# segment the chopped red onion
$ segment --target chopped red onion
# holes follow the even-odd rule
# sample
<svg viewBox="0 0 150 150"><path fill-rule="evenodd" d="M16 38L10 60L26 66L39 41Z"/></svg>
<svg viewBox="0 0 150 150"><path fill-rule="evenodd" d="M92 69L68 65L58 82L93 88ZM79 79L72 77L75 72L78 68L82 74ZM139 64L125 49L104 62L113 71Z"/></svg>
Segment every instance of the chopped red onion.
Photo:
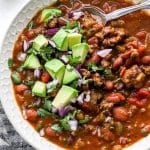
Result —
<svg viewBox="0 0 150 150"><path fill-rule="evenodd" d="M71 12L68 13L68 18L73 18L73 13Z"/></svg>
<svg viewBox="0 0 150 150"><path fill-rule="evenodd" d="M54 48L56 48L56 45L54 41L50 40L48 40L48 43Z"/></svg>
<svg viewBox="0 0 150 150"><path fill-rule="evenodd" d="M22 62L24 62L26 58L27 54L25 53L20 52L17 57L18 60Z"/></svg>
<svg viewBox="0 0 150 150"><path fill-rule="evenodd" d="M78 126L78 121L74 119L75 120L72 120L68 121L68 122L70 126L70 128L72 131L76 131Z"/></svg>
<svg viewBox="0 0 150 150"><path fill-rule="evenodd" d="M76 101L80 104L84 103L83 102L84 96L86 94L82 93L77 97Z"/></svg>
<svg viewBox="0 0 150 150"><path fill-rule="evenodd" d="M38 106L41 104L42 99L39 97L38 97L35 103L37 107Z"/></svg>
<svg viewBox="0 0 150 150"><path fill-rule="evenodd" d="M78 64L76 67L76 69L80 74L80 71L82 64Z"/></svg>
<svg viewBox="0 0 150 150"><path fill-rule="evenodd" d="M40 136L43 137L45 134L45 132L43 128L39 131Z"/></svg>
<svg viewBox="0 0 150 150"><path fill-rule="evenodd" d="M110 122L112 119L112 117L108 116L107 118L106 116L105 122Z"/></svg>
<svg viewBox="0 0 150 150"><path fill-rule="evenodd" d="M62 17L58 18L60 19L67 23L69 22L66 18Z"/></svg>
<svg viewBox="0 0 150 150"><path fill-rule="evenodd" d="M78 72L79 71L75 69L76 73L78 74L79 78L82 78L81 74Z"/></svg>
<svg viewBox="0 0 150 150"><path fill-rule="evenodd" d="M34 72L34 77L39 79L41 76L41 70L37 69L35 69Z"/></svg>
<svg viewBox="0 0 150 150"><path fill-rule="evenodd" d="M58 109L54 107L53 106L52 111L53 113L57 113L58 111Z"/></svg>
<svg viewBox="0 0 150 150"><path fill-rule="evenodd" d="M112 50L113 49L102 49L104 50L99 50L97 53L99 56L103 58L107 56Z"/></svg>
<svg viewBox="0 0 150 150"><path fill-rule="evenodd" d="M58 32L59 30L59 28L51 28L53 29L48 29L47 31L47 35L51 36Z"/></svg>
<svg viewBox="0 0 150 150"><path fill-rule="evenodd" d="M58 108L58 113L60 117L62 117L66 116L69 112L74 110L75 108L70 105L63 107L59 109Z"/></svg>
<svg viewBox="0 0 150 150"><path fill-rule="evenodd" d="M29 42L25 40L23 42L23 51L26 52L30 46L30 42Z"/></svg>
<svg viewBox="0 0 150 150"><path fill-rule="evenodd" d="M69 61L69 60L66 55L62 55L60 58L64 63L68 63Z"/></svg>
<svg viewBox="0 0 150 150"><path fill-rule="evenodd" d="M74 141L72 136L69 136L67 140L69 146L70 145L74 142L72 141Z"/></svg>
<svg viewBox="0 0 150 150"><path fill-rule="evenodd" d="M91 98L90 94L91 93L87 92L84 100L85 102L89 102Z"/></svg>
<svg viewBox="0 0 150 150"><path fill-rule="evenodd" d="M74 20L78 20L80 17L84 15L85 14L81 11L77 12L73 12L73 18Z"/></svg>

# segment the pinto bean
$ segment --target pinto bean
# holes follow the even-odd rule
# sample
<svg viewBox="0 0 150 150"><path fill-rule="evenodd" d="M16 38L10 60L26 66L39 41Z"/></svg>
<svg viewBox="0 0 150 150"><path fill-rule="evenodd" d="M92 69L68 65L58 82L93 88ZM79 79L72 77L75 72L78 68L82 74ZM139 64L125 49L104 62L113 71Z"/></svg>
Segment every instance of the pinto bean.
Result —
<svg viewBox="0 0 150 150"><path fill-rule="evenodd" d="M141 60L143 64L148 65L150 65L150 55L146 56L144 56Z"/></svg>
<svg viewBox="0 0 150 150"><path fill-rule="evenodd" d="M88 63L93 63L98 64L101 58L99 55L95 54L89 59Z"/></svg>
<svg viewBox="0 0 150 150"><path fill-rule="evenodd" d="M26 111L27 119L31 121L36 121L37 119L38 114L37 113L34 109L29 109Z"/></svg>
<svg viewBox="0 0 150 150"><path fill-rule="evenodd" d="M18 84L20 85L16 85L15 88L16 92L20 94L24 92L24 91L28 89L28 86L27 86L23 84Z"/></svg>
<svg viewBox="0 0 150 150"><path fill-rule="evenodd" d="M116 103L118 103L125 100L124 94L123 96L121 93L110 93L112 94L108 94L105 99L109 102Z"/></svg>
<svg viewBox="0 0 150 150"><path fill-rule="evenodd" d="M50 136L51 137L56 137L56 132L55 131L50 128L52 127L47 127L45 130L46 135Z"/></svg>
<svg viewBox="0 0 150 150"><path fill-rule="evenodd" d="M120 107L122 106L118 107L117 107L113 109L113 113L114 117L120 121L126 121L128 117L128 112L126 108L124 107Z"/></svg>
<svg viewBox="0 0 150 150"><path fill-rule="evenodd" d="M113 63L113 69L117 69L122 65L123 61L124 60L120 57L118 57Z"/></svg>
<svg viewBox="0 0 150 150"><path fill-rule="evenodd" d="M105 88L108 90L112 90L113 88L113 82L109 80L105 82Z"/></svg>

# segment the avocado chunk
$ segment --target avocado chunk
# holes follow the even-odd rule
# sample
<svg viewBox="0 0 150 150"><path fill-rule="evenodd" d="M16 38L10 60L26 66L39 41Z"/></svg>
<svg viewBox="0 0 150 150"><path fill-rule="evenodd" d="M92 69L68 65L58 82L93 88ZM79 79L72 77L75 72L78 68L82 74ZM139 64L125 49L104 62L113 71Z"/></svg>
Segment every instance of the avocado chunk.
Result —
<svg viewBox="0 0 150 150"><path fill-rule="evenodd" d="M40 97L46 97L46 84L40 81L36 81L32 89L32 94Z"/></svg>
<svg viewBox="0 0 150 150"><path fill-rule="evenodd" d="M33 44L33 46L32 46L35 50L39 51L41 49L39 48L46 47L48 45L48 41L43 35L39 35L34 39Z"/></svg>
<svg viewBox="0 0 150 150"><path fill-rule="evenodd" d="M46 69L52 77L53 79L58 80L59 83L62 83L62 78L63 80L65 70L65 66L60 60L56 59L53 59L51 60L47 62L46 61L45 67Z"/></svg>
<svg viewBox="0 0 150 150"><path fill-rule="evenodd" d="M79 78L79 76L78 72L75 70L76 69L68 64L66 67L64 76L63 80L63 84L68 84L73 81Z"/></svg>
<svg viewBox="0 0 150 150"><path fill-rule="evenodd" d="M47 23L47 22L55 16L56 17L58 17L62 15L62 14L61 10L57 9L44 9L42 12L41 17L41 21L43 21Z"/></svg>
<svg viewBox="0 0 150 150"><path fill-rule="evenodd" d="M81 43L81 39L82 35L78 33L70 33L68 36L68 41L69 49L73 48L71 47L77 44Z"/></svg>
<svg viewBox="0 0 150 150"><path fill-rule="evenodd" d="M77 44L72 47L73 57L74 58L78 57L79 58L79 62L82 63L84 62L87 55L89 49L89 45L86 43L81 43Z"/></svg>
<svg viewBox="0 0 150 150"><path fill-rule="evenodd" d="M64 29L60 29L52 38L52 39L55 43L57 48L59 49L57 50L63 51L67 51L68 47L68 34Z"/></svg>
<svg viewBox="0 0 150 150"><path fill-rule="evenodd" d="M78 95L78 91L77 90L72 88L68 86L63 85L57 94L52 103L52 105L56 108L60 108L65 106L71 103L73 99L75 99Z"/></svg>
<svg viewBox="0 0 150 150"><path fill-rule="evenodd" d="M41 65L37 56L33 54L30 54L26 59L24 63L23 68L30 69L37 69L41 68Z"/></svg>

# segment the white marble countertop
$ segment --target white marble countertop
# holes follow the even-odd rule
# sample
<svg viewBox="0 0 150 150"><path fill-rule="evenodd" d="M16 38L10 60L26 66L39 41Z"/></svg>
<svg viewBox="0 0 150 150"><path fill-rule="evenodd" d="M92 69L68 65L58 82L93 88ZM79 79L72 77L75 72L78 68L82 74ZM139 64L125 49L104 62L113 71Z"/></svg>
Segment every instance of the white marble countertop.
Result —
<svg viewBox="0 0 150 150"><path fill-rule="evenodd" d="M16 15L21 9L29 0L0 0L0 46L2 43L3 39L10 24Z"/></svg>

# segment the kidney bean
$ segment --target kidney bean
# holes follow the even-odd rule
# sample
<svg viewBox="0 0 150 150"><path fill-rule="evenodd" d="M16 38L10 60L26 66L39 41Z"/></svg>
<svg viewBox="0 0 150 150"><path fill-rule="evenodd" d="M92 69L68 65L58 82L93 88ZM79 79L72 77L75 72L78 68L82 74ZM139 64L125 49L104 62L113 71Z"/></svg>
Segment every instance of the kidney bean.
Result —
<svg viewBox="0 0 150 150"><path fill-rule="evenodd" d="M113 69L117 69L122 65L123 61L124 60L120 57L118 57L113 63Z"/></svg>
<svg viewBox="0 0 150 150"><path fill-rule="evenodd" d="M147 99L146 98L142 99L139 99L135 97L132 97L128 99L128 102L138 107L144 107L146 104L147 103Z"/></svg>
<svg viewBox="0 0 150 150"><path fill-rule="evenodd" d="M126 70L126 67L122 67L120 72L120 76L121 78L124 74Z"/></svg>
<svg viewBox="0 0 150 150"><path fill-rule="evenodd" d="M93 63L98 64L100 61L101 57L99 55L95 54L88 60L88 63Z"/></svg>
<svg viewBox="0 0 150 150"><path fill-rule="evenodd" d="M113 109L113 113L114 117L120 121L126 121L128 117L128 112L126 108L124 107L120 107L122 106L114 108Z"/></svg>
<svg viewBox="0 0 150 150"><path fill-rule="evenodd" d="M125 59L129 58L129 57L131 54L133 50L130 50L120 55L121 58Z"/></svg>
<svg viewBox="0 0 150 150"><path fill-rule="evenodd" d="M123 96L121 93L110 93L112 94L108 94L105 99L109 102L116 103L118 103L125 100L124 94Z"/></svg>
<svg viewBox="0 0 150 150"><path fill-rule="evenodd" d="M88 40L88 44L92 44L90 45L97 43L98 43L98 41L97 37L92 37Z"/></svg>
<svg viewBox="0 0 150 150"><path fill-rule="evenodd" d="M52 79L48 72L45 71L45 73L44 71L41 77L42 82L46 83L50 81Z"/></svg>
<svg viewBox="0 0 150 150"><path fill-rule="evenodd" d="M141 88L137 93L138 97L142 98L146 98L146 97L150 96L150 92L146 89L145 88Z"/></svg>
<svg viewBox="0 0 150 150"><path fill-rule="evenodd" d="M109 80L105 82L105 89L110 90L114 89L113 88L113 82Z"/></svg>
<svg viewBox="0 0 150 150"><path fill-rule="evenodd" d="M31 121L36 121L37 119L38 114L37 113L34 109L29 109L26 111L27 119Z"/></svg>
<svg viewBox="0 0 150 150"><path fill-rule="evenodd" d="M150 65L150 55L149 55L142 57L141 62L146 65Z"/></svg>
<svg viewBox="0 0 150 150"><path fill-rule="evenodd" d="M46 135L50 136L51 137L56 137L57 135L55 131L50 128L52 127L47 127L45 130Z"/></svg>

